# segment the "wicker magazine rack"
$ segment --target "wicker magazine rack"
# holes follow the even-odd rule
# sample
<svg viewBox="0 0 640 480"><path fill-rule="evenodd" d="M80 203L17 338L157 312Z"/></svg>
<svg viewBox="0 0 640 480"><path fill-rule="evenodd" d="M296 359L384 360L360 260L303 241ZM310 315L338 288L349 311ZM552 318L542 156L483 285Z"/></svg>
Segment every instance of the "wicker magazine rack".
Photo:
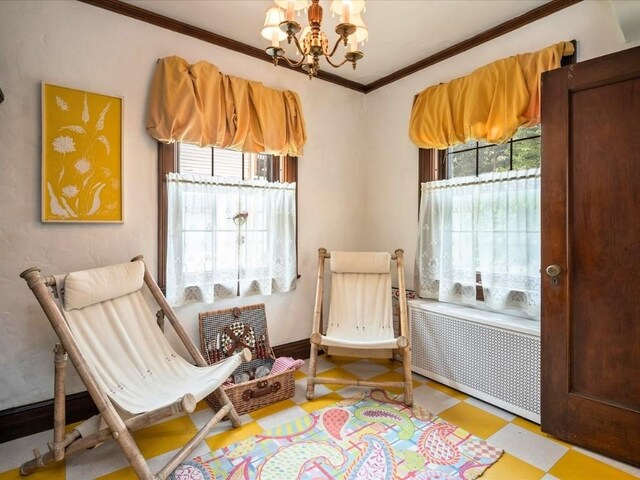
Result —
<svg viewBox="0 0 640 480"><path fill-rule="evenodd" d="M249 348L253 355L253 360L243 364L234 371L232 377L237 378L250 376L250 380L223 387L226 393L240 415L250 412L285 399L293 397L295 390L294 370L253 379L256 368L264 366L270 370L275 360L274 354L269 341L264 303L247 306L199 313L199 326L202 354L210 365L230 356L238 349ZM220 408L218 400L211 394L205 399L215 409Z"/></svg>

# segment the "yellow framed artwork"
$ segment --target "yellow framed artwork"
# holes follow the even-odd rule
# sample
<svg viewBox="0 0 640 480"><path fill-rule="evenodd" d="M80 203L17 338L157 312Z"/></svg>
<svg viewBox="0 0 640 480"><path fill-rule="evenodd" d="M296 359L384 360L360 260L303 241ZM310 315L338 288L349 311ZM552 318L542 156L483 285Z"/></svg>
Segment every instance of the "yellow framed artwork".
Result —
<svg viewBox="0 0 640 480"><path fill-rule="evenodd" d="M122 132L123 98L110 96L43 83L42 91L42 222L123 222L122 161Z"/></svg>

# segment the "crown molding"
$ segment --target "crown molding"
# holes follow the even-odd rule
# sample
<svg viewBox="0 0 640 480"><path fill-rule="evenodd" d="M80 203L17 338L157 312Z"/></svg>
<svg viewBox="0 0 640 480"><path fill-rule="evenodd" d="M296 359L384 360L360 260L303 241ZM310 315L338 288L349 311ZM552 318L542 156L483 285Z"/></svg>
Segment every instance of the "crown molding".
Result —
<svg viewBox="0 0 640 480"><path fill-rule="evenodd" d="M552 0L547 3L463 41L366 85L321 70L316 78L363 93L368 93L461 53L569 7L579 3L584 0ZM263 50L168 17L156 13L119 0L78 0L78 1L101 8L163 28L179 33L271 63L271 59L267 56ZM280 63L281 67L306 75L307 73L297 68L292 67L285 63Z"/></svg>
<svg viewBox="0 0 640 480"><path fill-rule="evenodd" d="M368 93L428 67L443 61L510 32L525 26L533 22L555 13L580 2L583 0L553 0L551 1L510 20L509 20L470 38L434 54L426 58L366 85L364 93Z"/></svg>
<svg viewBox="0 0 640 480"><path fill-rule="evenodd" d="M101 8L163 28L195 38L215 45L271 63L273 62L266 54L264 50L209 31L139 7L119 0L77 0L83 3ZM364 93L366 86L360 83L321 70L316 78ZM289 66L285 61L278 66L306 75L307 73L297 68Z"/></svg>

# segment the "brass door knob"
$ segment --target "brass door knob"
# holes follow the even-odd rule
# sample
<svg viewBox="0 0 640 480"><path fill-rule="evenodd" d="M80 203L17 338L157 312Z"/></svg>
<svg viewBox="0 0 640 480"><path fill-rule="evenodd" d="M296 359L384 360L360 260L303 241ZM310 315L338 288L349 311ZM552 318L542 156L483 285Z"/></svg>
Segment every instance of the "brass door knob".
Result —
<svg viewBox="0 0 640 480"><path fill-rule="evenodd" d="M549 265L546 269L546 273L550 276L553 277L557 277L561 272L562 270L560 266L555 264L551 264L553 265Z"/></svg>

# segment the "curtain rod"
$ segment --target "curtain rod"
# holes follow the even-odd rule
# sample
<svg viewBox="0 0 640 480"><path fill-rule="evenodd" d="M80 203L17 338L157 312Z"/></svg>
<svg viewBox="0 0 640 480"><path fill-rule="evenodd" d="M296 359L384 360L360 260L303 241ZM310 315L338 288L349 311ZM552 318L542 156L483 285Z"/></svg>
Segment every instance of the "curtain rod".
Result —
<svg viewBox="0 0 640 480"><path fill-rule="evenodd" d="M522 170L523 173L513 174L514 171L502 172L498 175L492 174L480 174L487 178L473 177L461 177L421 183L421 190L433 190L457 187L471 185L514 181L523 179L536 178L541 178L541 172L539 168Z"/></svg>
<svg viewBox="0 0 640 480"><path fill-rule="evenodd" d="M297 187L295 182L288 183L282 182L276 182L246 181L248 183L241 183L228 180L229 181L204 178L200 180L193 178L185 178L182 174L170 173L167 176L167 183L178 183L195 184L224 186L244 188L282 189L283 190L293 190Z"/></svg>

